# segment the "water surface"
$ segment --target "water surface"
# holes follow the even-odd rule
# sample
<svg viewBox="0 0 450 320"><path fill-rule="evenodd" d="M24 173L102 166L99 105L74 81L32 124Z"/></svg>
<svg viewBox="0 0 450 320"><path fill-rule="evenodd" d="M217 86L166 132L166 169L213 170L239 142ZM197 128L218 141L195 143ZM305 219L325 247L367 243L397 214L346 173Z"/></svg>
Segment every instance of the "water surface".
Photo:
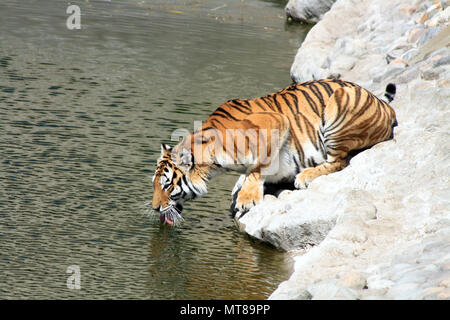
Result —
<svg viewBox="0 0 450 320"><path fill-rule="evenodd" d="M152 197L151 179L162 141L173 145L169 134L178 127L193 130L193 120L204 120L215 108L228 99L261 96L290 84L289 69L296 51L308 30L300 26L285 26L282 1L237 0L225 1L132 1L71 1L81 8L81 30L67 30L66 1L3 0L0 4L0 241L0 298L67 299L264 299L290 274L290 260L287 255L253 241L237 230L228 211L231 189L237 177L232 174L220 177L209 184L209 194L187 205L184 211L186 221L177 228L161 226L158 217L150 214L146 205ZM69 290L66 285L68 265L79 265L81 272L81 290Z"/></svg>

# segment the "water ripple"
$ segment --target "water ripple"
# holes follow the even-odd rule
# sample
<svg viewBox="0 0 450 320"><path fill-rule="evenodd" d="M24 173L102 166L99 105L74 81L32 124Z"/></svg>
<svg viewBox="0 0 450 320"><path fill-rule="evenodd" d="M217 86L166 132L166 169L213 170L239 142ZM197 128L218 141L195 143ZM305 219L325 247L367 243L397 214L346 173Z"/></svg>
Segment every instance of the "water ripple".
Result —
<svg viewBox="0 0 450 320"><path fill-rule="evenodd" d="M158 216L147 210L152 194L151 178L162 141L170 144L170 133L177 128L193 130L193 120L203 120L219 105L230 98L260 96L289 84L289 68L299 41L305 36L305 29L285 29L283 13L278 1L229 1L226 9L210 11L223 3L219 0L199 1L197 6L180 1L89 1L81 4L83 30L69 31L64 26L66 3L4 0L0 5L0 42L0 155L0 238L2 245L0 256L0 298L78 299L265 299L280 282L289 276L289 263L286 255L255 242L238 232L228 212L230 192L237 175L219 176L205 197L185 206L183 224L173 228L161 225ZM66 268L71 265L79 265L82 277L81 290L68 290ZM184 11L174 15L173 10Z"/></svg>

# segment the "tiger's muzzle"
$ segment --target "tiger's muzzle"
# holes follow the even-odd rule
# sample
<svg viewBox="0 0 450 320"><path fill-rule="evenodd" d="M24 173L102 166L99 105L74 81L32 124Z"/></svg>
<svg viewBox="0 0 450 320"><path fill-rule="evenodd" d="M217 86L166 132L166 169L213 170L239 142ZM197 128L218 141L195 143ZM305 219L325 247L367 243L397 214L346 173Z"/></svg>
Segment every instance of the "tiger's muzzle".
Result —
<svg viewBox="0 0 450 320"><path fill-rule="evenodd" d="M175 204L177 205L170 205L163 209L158 208L158 209L153 208L155 209L154 210L159 212L160 214L160 222L164 224L173 225L184 220L184 219L181 214L182 210L182 206L179 204Z"/></svg>

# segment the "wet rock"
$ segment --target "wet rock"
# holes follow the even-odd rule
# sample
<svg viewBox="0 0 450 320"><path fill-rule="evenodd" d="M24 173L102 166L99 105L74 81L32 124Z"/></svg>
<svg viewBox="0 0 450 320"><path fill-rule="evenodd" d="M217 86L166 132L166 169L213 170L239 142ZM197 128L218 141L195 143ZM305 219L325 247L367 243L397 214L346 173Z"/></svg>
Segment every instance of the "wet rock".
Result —
<svg viewBox="0 0 450 320"><path fill-rule="evenodd" d="M331 7L336 0L290 0L286 6L285 10L287 17L291 17L292 19L300 22L309 24L316 23L321 20L324 14L329 11Z"/></svg>

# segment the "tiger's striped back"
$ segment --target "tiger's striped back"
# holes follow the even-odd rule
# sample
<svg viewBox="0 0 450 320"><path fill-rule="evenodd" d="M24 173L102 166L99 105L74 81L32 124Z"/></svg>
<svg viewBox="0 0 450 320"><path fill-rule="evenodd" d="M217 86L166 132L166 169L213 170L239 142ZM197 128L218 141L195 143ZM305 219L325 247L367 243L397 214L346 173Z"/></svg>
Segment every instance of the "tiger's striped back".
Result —
<svg viewBox="0 0 450 320"><path fill-rule="evenodd" d="M324 111L330 99L339 88L353 88L354 96L351 100L345 95L347 99L341 107L348 111L336 110L346 118L352 110L351 106L357 105L364 99L361 112L353 115L350 120L353 129L359 124L364 132L366 125L379 120L379 117L387 119L395 119L395 113L386 102L379 99L366 90L353 83L345 81L332 79L327 79L316 81L309 81L292 85L275 93L263 97L246 100L240 99L229 100L214 111L202 126L201 130L206 130L212 128L221 131L235 127L241 121L245 119L250 115L260 112L270 112L282 114L288 118L290 125L290 133L295 147L299 154L297 165L301 168L315 167L317 157L307 157L308 150L304 150L306 145L312 145L316 152L321 154L325 160L328 147L332 149L332 143L323 136L341 129L343 124L349 122L340 117L341 122L334 122L325 127L325 121L331 116ZM390 137L383 132L375 138L381 141ZM376 107L369 111L365 109L375 103ZM392 125L386 125L384 130L389 131ZM354 138L355 133L347 138ZM338 93L337 98L343 95ZM360 121L366 118L366 122Z"/></svg>

